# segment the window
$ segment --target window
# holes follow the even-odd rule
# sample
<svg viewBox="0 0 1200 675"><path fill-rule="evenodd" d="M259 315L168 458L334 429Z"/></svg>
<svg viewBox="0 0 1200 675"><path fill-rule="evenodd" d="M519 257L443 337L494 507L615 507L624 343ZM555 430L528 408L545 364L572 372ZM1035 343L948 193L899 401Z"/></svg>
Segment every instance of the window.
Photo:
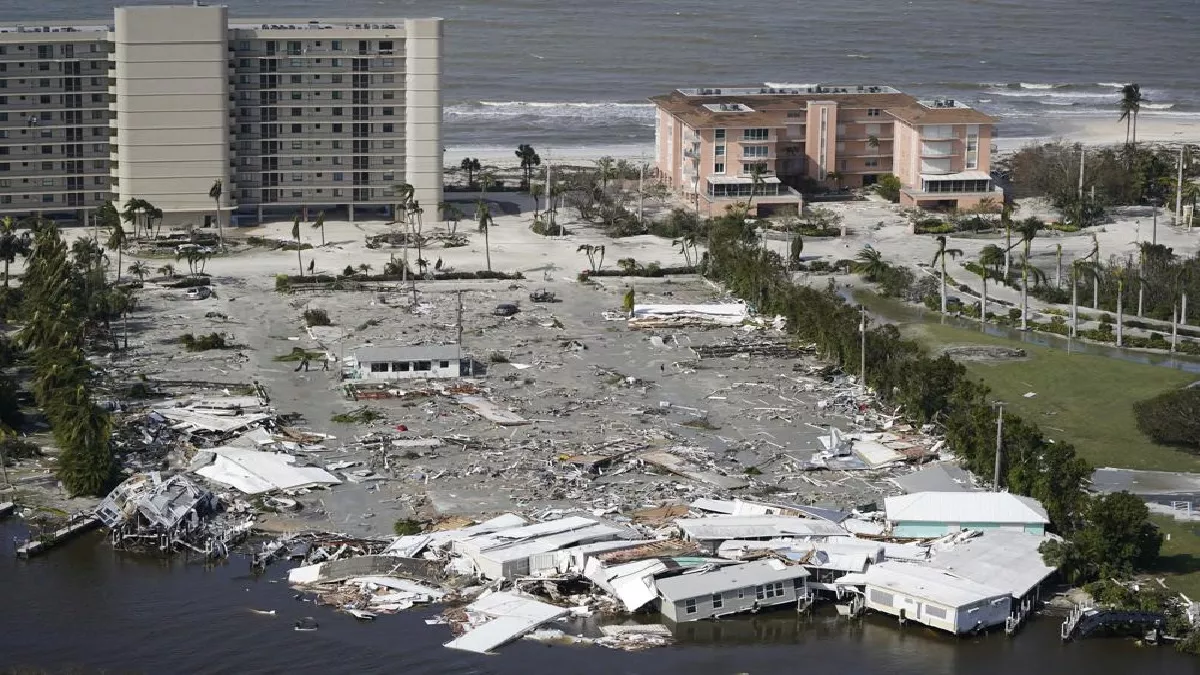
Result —
<svg viewBox="0 0 1200 675"><path fill-rule="evenodd" d="M713 169L713 173L720 174L725 174L725 162L719 162L714 164Z"/></svg>
<svg viewBox="0 0 1200 675"><path fill-rule="evenodd" d="M722 128L714 129L714 140L719 141L724 141L726 138L726 130Z"/></svg>
<svg viewBox="0 0 1200 675"><path fill-rule="evenodd" d="M945 620L947 615L945 608L943 608L927 604L924 607L924 612L926 615Z"/></svg>
<svg viewBox="0 0 1200 675"><path fill-rule="evenodd" d="M449 368L450 366L450 361L446 360L441 360L443 361L439 361L439 368Z"/></svg>
<svg viewBox="0 0 1200 675"><path fill-rule="evenodd" d="M389 372L389 364L385 362L384 363L374 362L370 364L370 370L372 373L385 372Z"/></svg>
<svg viewBox="0 0 1200 675"><path fill-rule="evenodd" d="M687 599L684 604L685 610L685 614L693 614L697 613L697 601L694 599Z"/></svg>
<svg viewBox="0 0 1200 675"><path fill-rule="evenodd" d="M95 176L93 180L94 185L102 185L103 183L103 178L99 176Z"/></svg>
<svg viewBox="0 0 1200 675"><path fill-rule="evenodd" d="M248 124L240 124L240 133L244 134L248 134L252 133L252 125Z"/></svg>
<svg viewBox="0 0 1200 675"><path fill-rule="evenodd" d="M92 94L91 97L91 102L95 103L99 103L102 102L103 98L101 94Z"/></svg>
<svg viewBox="0 0 1200 675"><path fill-rule="evenodd" d="M714 155L718 157L724 156L726 151L726 146L722 144L723 145L718 145L714 146Z"/></svg>
<svg viewBox="0 0 1200 675"><path fill-rule="evenodd" d="M341 149L342 145L342 142L337 140L333 140L331 143L332 149ZM337 158L335 158L335 163L337 163Z"/></svg>
<svg viewBox="0 0 1200 675"><path fill-rule="evenodd" d="M0 171L9 171L10 169L10 164L6 162L2 163L0 163Z"/></svg>
<svg viewBox="0 0 1200 675"><path fill-rule="evenodd" d="M394 158L389 156L390 157L383 157L381 161L383 165L390 165L394 164Z"/></svg>
<svg viewBox="0 0 1200 675"><path fill-rule="evenodd" d="M978 169L978 148L979 144L978 129L977 125L968 125L965 146L965 169Z"/></svg>
<svg viewBox="0 0 1200 675"><path fill-rule="evenodd" d="M335 51L342 51L342 41L338 40L332 40L331 43L331 49Z"/></svg>
<svg viewBox="0 0 1200 675"><path fill-rule="evenodd" d="M291 180L294 182L299 182L303 180L303 174L299 173L291 173Z"/></svg>
<svg viewBox="0 0 1200 675"><path fill-rule="evenodd" d="M341 189L336 188L332 190L332 196L336 197L340 197L343 193L343 189Z"/></svg>
<svg viewBox="0 0 1200 675"><path fill-rule="evenodd" d="M432 369L432 365L431 361L416 361L414 370L419 371L429 371Z"/></svg>
<svg viewBox="0 0 1200 675"><path fill-rule="evenodd" d="M240 40L238 43L238 50L250 50L250 42L247 40Z"/></svg>
<svg viewBox="0 0 1200 675"><path fill-rule="evenodd" d="M49 161L45 161L41 163L41 171L53 171L53 162Z"/></svg>
<svg viewBox="0 0 1200 675"><path fill-rule="evenodd" d="M864 161L864 166L867 168L878 168L879 163L877 158L866 158Z"/></svg>
<svg viewBox="0 0 1200 675"><path fill-rule="evenodd" d="M712 595L712 605L714 609L719 609L723 607L723 599L722 595L718 593Z"/></svg>
<svg viewBox="0 0 1200 675"><path fill-rule="evenodd" d="M385 58L387 59L382 59L382 66L385 67L393 67L394 65L394 60L389 58Z"/></svg>
<svg viewBox="0 0 1200 675"><path fill-rule="evenodd" d="M394 116L395 112L393 107L382 107L382 115L387 116Z"/></svg>
<svg viewBox="0 0 1200 675"><path fill-rule="evenodd" d="M742 141L764 141L769 140L770 129L744 129Z"/></svg>
<svg viewBox="0 0 1200 675"><path fill-rule="evenodd" d="M239 66L243 68L251 68L251 63L250 59L240 59Z"/></svg>
<svg viewBox="0 0 1200 675"><path fill-rule="evenodd" d="M393 41L389 40L381 40L378 45L380 52L386 53L390 53L393 49Z"/></svg>
<svg viewBox="0 0 1200 675"><path fill-rule="evenodd" d="M303 164L303 159L300 157L291 157L291 165L295 166L299 166Z"/></svg>
<svg viewBox="0 0 1200 675"><path fill-rule="evenodd" d="M294 198L302 198L303 194L303 192L299 190L293 190L290 195Z"/></svg>
<svg viewBox="0 0 1200 675"><path fill-rule="evenodd" d="M742 163L742 174L747 175L753 174L756 170L764 172L768 171L766 162L752 162L750 163Z"/></svg>
<svg viewBox="0 0 1200 675"><path fill-rule="evenodd" d="M98 143L93 145L93 150L96 152L106 152L106 145Z"/></svg>
<svg viewBox="0 0 1200 675"><path fill-rule="evenodd" d="M393 100L395 97L395 92L391 91L383 91L381 97L382 99L387 100Z"/></svg>
<svg viewBox="0 0 1200 675"><path fill-rule="evenodd" d="M39 102L42 104L51 104L51 97L47 95L43 95L39 97Z"/></svg>
<svg viewBox="0 0 1200 675"><path fill-rule="evenodd" d="M333 109L332 107L332 112L333 116L342 116L343 114L343 108L339 107L334 107Z"/></svg>
<svg viewBox="0 0 1200 675"><path fill-rule="evenodd" d="M51 187L55 185L55 179L51 178L42 179L41 184L44 187Z"/></svg>
<svg viewBox="0 0 1200 675"><path fill-rule="evenodd" d="M302 116L302 108L294 107L290 109L291 116L295 117Z"/></svg>
<svg viewBox="0 0 1200 675"><path fill-rule="evenodd" d="M880 117L882 114L882 110L877 108L869 108L867 112L867 117Z"/></svg>
<svg viewBox="0 0 1200 675"><path fill-rule="evenodd" d="M302 100L302 92L298 91L291 91L290 94L290 100Z"/></svg>
<svg viewBox="0 0 1200 675"><path fill-rule="evenodd" d="M41 154L53 154L53 146L47 145L43 145L41 148Z"/></svg>
<svg viewBox="0 0 1200 675"><path fill-rule="evenodd" d="M394 133L394 124L390 123L383 123L382 126L382 133Z"/></svg>
<svg viewBox="0 0 1200 675"><path fill-rule="evenodd" d="M410 362L392 362L391 367L392 372L409 372L411 368Z"/></svg>
<svg viewBox="0 0 1200 675"><path fill-rule="evenodd" d="M342 92L340 91L334 91L332 92L331 93L331 98L335 100L340 100L344 97L342 97Z"/></svg>
<svg viewBox="0 0 1200 675"><path fill-rule="evenodd" d="M390 182L394 180L394 172L386 172L382 174L382 180Z"/></svg>
<svg viewBox="0 0 1200 675"><path fill-rule="evenodd" d="M382 143L382 148L387 149L393 149L395 144L393 140L383 140Z"/></svg>
<svg viewBox="0 0 1200 675"><path fill-rule="evenodd" d="M335 133L343 133L343 125L340 123L333 123L332 126L332 131Z"/></svg>
<svg viewBox="0 0 1200 675"><path fill-rule="evenodd" d="M102 119L103 117L104 111L97 110L93 110L91 113L91 119Z"/></svg>
<svg viewBox="0 0 1200 675"><path fill-rule="evenodd" d="M42 200L43 203L53 203L54 201L54 195L48 194L47 195L43 195Z"/></svg>
<svg viewBox="0 0 1200 675"><path fill-rule="evenodd" d="M337 156L336 156L332 158L332 161L333 165L341 165L342 163L342 158Z"/></svg>
<svg viewBox="0 0 1200 675"><path fill-rule="evenodd" d="M381 78L382 83L394 83L394 75L390 74L384 74Z"/></svg>
<svg viewBox="0 0 1200 675"><path fill-rule="evenodd" d="M289 60L292 67L302 67L304 64L303 60L298 58L293 58Z"/></svg>
<svg viewBox="0 0 1200 675"><path fill-rule="evenodd" d="M334 172L332 175L332 180L335 182L341 182L344 178L344 174L341 172Z"/></svg>
<svg viewBox="0 0 1200 675"><path fill-rule="evenodd" d="M291 142L291 148L296 150L303 149L303 142L298 140Z"/></svg>
<svg viewBox="0 0 1200 675"><path fill-rule="evenodd" d="M762 146L749 146L743 147L743 157L748 158L764 158L768 156L769 152L769 147L764 145Z"/></svg>
<svg viewBox="0 0 1200 675"><path fill-rule="evenodd" d="M337 58L333 58L335 59L331 59L331 66L336 67L341 67L342 65L342 60Z"/></svg>
<svg viewBox="0 0 1200 675"><path fill-rule="evenodd" d="M302 76L294 74L289 76L289 82L292 84L300 84L302 81Z"/></svg>
<svg viewBox="0 0 1200 675"><path fill-rule="evenodd" d="M291 133L295 133L297 134L302 133L302 124L291 124Z"/></svg>

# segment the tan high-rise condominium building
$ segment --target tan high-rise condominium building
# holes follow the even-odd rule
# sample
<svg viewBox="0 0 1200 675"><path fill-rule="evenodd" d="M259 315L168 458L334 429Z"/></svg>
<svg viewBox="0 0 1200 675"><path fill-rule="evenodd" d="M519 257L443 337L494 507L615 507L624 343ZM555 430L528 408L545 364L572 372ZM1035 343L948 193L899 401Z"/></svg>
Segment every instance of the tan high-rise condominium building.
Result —
<svg viewBox="0 0 1200 675"><path fill-rule="evenodd" d="M733 202L748 202L762 216L782 205L800 205L801 191L819 185L831 188L869 186L889 172L899 178L902 205L932 208L965 208L989 198L1000 203L1004 193L994 185L988 170L995 119L952 99L921 100L890 87L769 84L759 87L737 87L682 89L649 99L656 105L656 166L666 181L704 212L718 214Z"/></svg>
<svg viewBox="0 0 1200 675"><path fill-rule="evenodd" d="M24 215L38 213L82 221L108 199L120 206L132 198L144 199L164 211L167 224L203 224L213 218L217 205L209 195L216 180L222 180L221 212L247 221L324 210L354 217L388 212L394 202L396 184L412 184L416 201L434 209L442 196L441 76L441 19L229 19L225 6L120 6L111 25L100 22L0 27L0 214Z"/></svg>

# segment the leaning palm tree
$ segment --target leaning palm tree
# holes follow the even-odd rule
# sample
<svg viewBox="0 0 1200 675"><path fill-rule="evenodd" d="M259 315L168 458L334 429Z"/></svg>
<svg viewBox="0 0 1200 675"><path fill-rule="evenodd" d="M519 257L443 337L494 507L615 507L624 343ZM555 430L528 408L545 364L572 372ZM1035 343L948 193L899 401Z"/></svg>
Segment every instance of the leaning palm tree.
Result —
<svg viewBox="0 0 1200 675"><path fill-rule="evenodd" d="M1121 114L1118 121L1123 120L1127 122L1127 135L1126 144L1131 145L1137 145L1136 130L1137 118L1140 112L1141 105L1149 100L1142 96L1139 85L1135 83L1129 83L1122 86L1122 98L1118 104Z"/></svg>
<svg viewBox="0 0 1200 675"><path fill-rule="evenodd" d="M855 272L863 275L867 281L875 281L886 271L887 265L883 260L881 252L868 244L863 247L856 255L852 268Z"/></svg>
<svg viewBox="0 0 1200 675"><path fill-rule="evenodd" d="M220 201L223 194L223 181L218 178L211 187L209 193L209 197L214 200L215 208L215 217L218 230L218 243L223 246L223 231L220 206Z"/></svg>
<svg viewBox="0 0 1200 675"><path fill-rule="evenodd" d="M1006 201L1001 209L1001 224L1005 231L1006 242L1004 252L1004 267L1003 278L1006 284L1009 278L1011 265L1011 251L1013 247L1012 240L1012 215L1019 210L1019 204L1013 201Z"/></svg>
<svg viewBox="0 0 1200 675"><path fill-rule="evenodd" d="M165 276L169 279L174 279L176 272L176 267L172 264L168 263L157 268L156 271L159 274Z"/></svg>
<svg viewBox="0 0 1200 675"><path fill-rule="evenodd" d="M946 262L947 258L956 258L963 255L963 251L959 249L947 249L947 238L940 234L936 239L938 243L938 251L936 252L931 265L936 266L940 263L941 268L940 301L941 311L944 315L947 311L947 282L948 274L946 268Z"/></svg>
<svg viewBox="0 0 1200 675"><path fill-rule="evenodd" d="M1097 237L1095 233L1091 233L1093 246L1091 252L1082 259L1090 261L1098 269L1100 263L1100 248ZM1100 274L1092 275L1092 285L1093 297L1092 310L1099 310L1099 286Z"/></svg>
<svg viewBox="0 0 1200 675"><path fill-rule="evenodd" d="M326 245L324 226L325 228L325 214L323 210L318 213L318 214L311 226L315 229L319 229L321 234L321 246Z"/></svg>
<svg viewBox="0 0 1200 675"><path fill-rule="evenodd" d="M490 213L490 209L486 201L481 198L478 201L476 207L476 217L478 224L479 231L484 234L486 267L487 271L491 272L490 247L489 232L492 221L492 217Z"/></svg>

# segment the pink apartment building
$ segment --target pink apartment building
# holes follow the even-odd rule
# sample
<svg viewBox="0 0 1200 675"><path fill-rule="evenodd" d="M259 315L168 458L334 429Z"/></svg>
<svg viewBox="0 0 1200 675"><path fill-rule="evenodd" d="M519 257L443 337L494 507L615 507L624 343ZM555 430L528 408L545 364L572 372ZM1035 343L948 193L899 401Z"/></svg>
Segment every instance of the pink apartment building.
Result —
<svg viewBox="0 0 1200 675"><path fill-rule="evenodd" d="M994 185L989 173L994 118L951 99L919 100L888 86L768 85L757 87L681 89L649 99L656 105L656 164L661 176L679 193L693 201L701 212L720 215L729 204L748 201L753 190L752 211L765 216L784 205L801 206L801 190L815 182L830 187L862 187L872 185L884 174L894 173L901 181L900 204L925 208L966 208L988 198L1001 201L1004 193ZM761 181L757 186L752 178L757 166Z"/></svg>

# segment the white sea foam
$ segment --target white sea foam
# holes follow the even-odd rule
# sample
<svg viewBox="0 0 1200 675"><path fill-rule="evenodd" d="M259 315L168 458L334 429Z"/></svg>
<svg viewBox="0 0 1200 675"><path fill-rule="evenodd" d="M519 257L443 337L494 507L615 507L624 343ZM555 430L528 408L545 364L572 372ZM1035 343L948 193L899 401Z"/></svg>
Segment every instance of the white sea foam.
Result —
<svg viewBox="0 0 1200 675"><path fill-rule="evenodd" d="M1128 83L1108 82L1100 82L1096 85L1103 87L1123 88Z"/></svg>
<svg viewBox="0 0 1200 675"><path fill-rule="evenodd" d="M988 94L1014 98L1050 98L1073 99L1103 99L1116 100L1116 93L1110 93L1067 91L1037 90L1008 90L995 89L984 92Z"/></svg>
<svg viewBox="0 0 1200 675"><path fill-rule="evenodd" d="M1152 103L1145 102L1141 103L1141 109L1156 110L1168 110L1173 108L1175 104L1173 103Z"/></svg>
<svg viewBox="0 0 1200 675"><path fill-rule="evenodd" d="M595 124L618 123L652 125L654 120L654 105L649 103L593 102L481 101L447 106L443 111L447 120L464 119L526 120L543 119L556 119L569 120L573 123Z"/></svg>
<svg viewBox="0 0 1200 675"><path fill-rule="evenodd" d="M1064 87L1068 85L1057 84L1035 83L1026 83L1022 82L1018 84L1021 89L1042 90L1046 90Z"/></svg>

